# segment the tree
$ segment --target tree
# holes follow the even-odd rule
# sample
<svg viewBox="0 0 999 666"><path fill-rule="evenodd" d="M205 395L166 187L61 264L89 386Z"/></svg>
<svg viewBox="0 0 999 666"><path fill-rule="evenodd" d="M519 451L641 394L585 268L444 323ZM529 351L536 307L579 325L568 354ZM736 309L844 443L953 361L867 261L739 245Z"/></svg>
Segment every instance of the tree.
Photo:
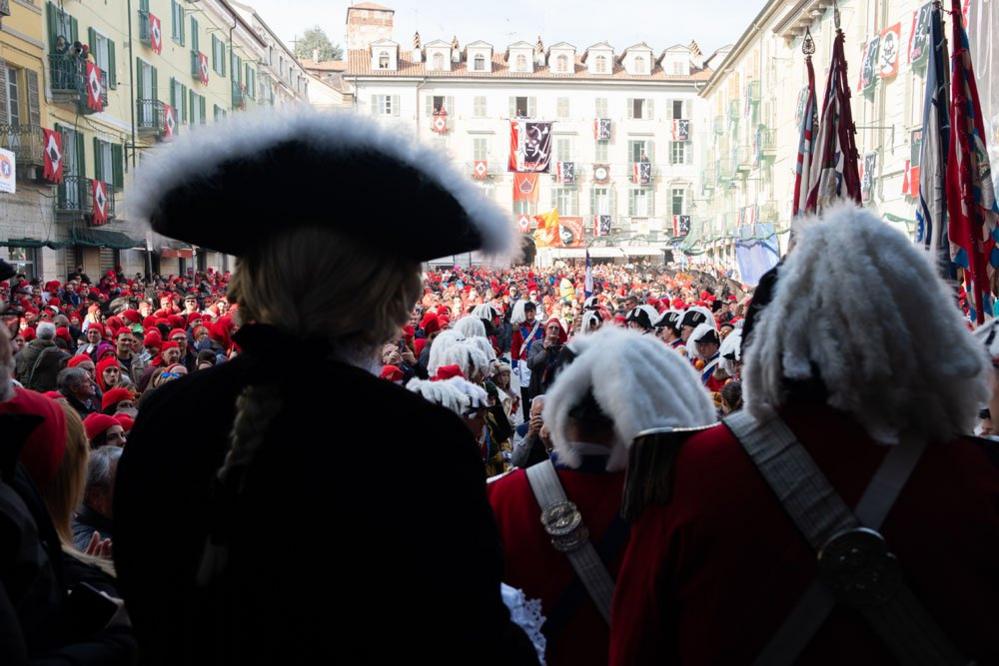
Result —
<svg viewBox="0 0 999 666"><path fill-rule="evenodd" d="M314 27L306 30L302 38L296 41L294 51L296 57L304 59L313 59L317 49L318 51L318 61L338 60L343 57L343 52L341 47L332 43L322 28L318 26Z"/></svg>

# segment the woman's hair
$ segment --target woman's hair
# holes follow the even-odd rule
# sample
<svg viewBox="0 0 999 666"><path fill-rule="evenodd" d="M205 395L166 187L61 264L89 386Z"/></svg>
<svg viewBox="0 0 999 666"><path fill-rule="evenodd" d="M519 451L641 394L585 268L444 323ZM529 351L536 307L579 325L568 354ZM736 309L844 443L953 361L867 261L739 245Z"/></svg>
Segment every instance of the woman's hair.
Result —
<svg viewBox="0 0 999 666"><path fill-rule="evenodd" d="M362 243L331 230L305 227L293 230L266 243L240 259L229 287L229 298L239 304L239 323L258 322L272 325L299 338L329 340L335 352L348 358L372 354L385 342L394 338L408 320L411 309L422 291L418 262L377 251Z"/></svg>
<svg viewBox="0 0 999 666"><path fill-rule="evenodd" d="M73 515L83 498L85 487L89 450L90 446L83 423L76 410L63 401L58 402L64 413L66 425L66 441L65 452L56 473L51 482L46 485L42 493L54 527L63 544L72 546L73 540L71 525Z"/></svg>

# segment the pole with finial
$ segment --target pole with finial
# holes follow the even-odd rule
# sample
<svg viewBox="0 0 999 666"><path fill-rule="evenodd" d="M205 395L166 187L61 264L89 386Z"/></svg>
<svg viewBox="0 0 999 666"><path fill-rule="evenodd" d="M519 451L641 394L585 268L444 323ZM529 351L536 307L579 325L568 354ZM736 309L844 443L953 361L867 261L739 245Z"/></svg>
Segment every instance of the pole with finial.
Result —
<svg viewBox="0 0 999 666"><path fill-rule="evenodd" d="M841 15L837 0L833 0L833 11L834 25L837 33L841 33Z"/></svg>

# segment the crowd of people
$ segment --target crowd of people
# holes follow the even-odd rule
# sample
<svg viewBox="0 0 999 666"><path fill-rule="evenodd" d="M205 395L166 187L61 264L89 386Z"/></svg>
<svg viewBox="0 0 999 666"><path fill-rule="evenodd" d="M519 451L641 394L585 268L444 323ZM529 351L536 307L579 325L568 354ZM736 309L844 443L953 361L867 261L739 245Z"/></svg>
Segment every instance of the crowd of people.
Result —
<svg viewBox="0 0 999 666"><path fill-rule="evenodd" d="M126 276L120 269L92 278L79 266L62 280L29 279L0 263L0 429L0 664L393 663L421 659L443 664L868 663L999 663L995 590L999 589L999 478L989 410L999 403L999 335L993 322L971 333L949 289L913 245L869 213L847 206L801 227L794 250L752 290L719 269L696 271L652 264L428 266L430 258L480 249L496 257L513 245L509 222L433 153L353 119L301 115L283 119L237 149L222 136L180 140L155 159L138 195L156 232L238 256L236 272L192 271L180 276ZM313 201L267 203L250 215L245 192L292 171L288 164L363 196L377 183L393 183L384 220L403 220L413 209L436 212L421 228L387 221L388 230L325 217Z"/></svg>

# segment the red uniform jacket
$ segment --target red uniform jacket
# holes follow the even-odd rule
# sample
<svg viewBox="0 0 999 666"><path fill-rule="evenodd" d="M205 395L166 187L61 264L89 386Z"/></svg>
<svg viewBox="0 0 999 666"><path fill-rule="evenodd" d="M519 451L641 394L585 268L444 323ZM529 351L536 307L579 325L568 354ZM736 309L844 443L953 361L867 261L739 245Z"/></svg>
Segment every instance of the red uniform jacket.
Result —
<svg viewBox="0 0 999 666"><path fill-rule="evenodd" d="M524 470L517 470L487 486L489 499L495 514L503 544L505 568L503 580L509 585L523 590L528 599L541 599L543 614L549 618L563 593L576 576L566 555L554 549L540 521L541 510L535 499ZM608 473L602 470L607 458L597 458L599 465L590 465L591 457L586 457L582 470L558 469L558 475L569 500L576 504L590 533L591 542L598 548L609 528L618 516L624 481L624 472ZM546 659L549 666L569 665L578 666L607 664L609 630L605 621L585 591L575 611L571 613L555 641L548 644ZM612 576L616 576L624 549L622 544L608 569Z"/></svg>
<svg viewBox="0 0 999 666"><path fill-rule="evenodd" d="M611 664L694 664L751 663L766 645L816 575L815 554L790 521L767 484L726 426L720 425L693 437L683 447L676 462L674 494L669 505L650 507L635 524L616 587L612 623ZM899 561L908 585L958 648L979 663L999 663L999 565L999 477L980 442L962 438L947 444L929 446L883 525L882 534ZM783 418L845 501L854 507L887 450L874 442L849 417L819 404L786 409ZM892 656L859 615L839 604L798 660L805 664L892 664Z"/></svg>

